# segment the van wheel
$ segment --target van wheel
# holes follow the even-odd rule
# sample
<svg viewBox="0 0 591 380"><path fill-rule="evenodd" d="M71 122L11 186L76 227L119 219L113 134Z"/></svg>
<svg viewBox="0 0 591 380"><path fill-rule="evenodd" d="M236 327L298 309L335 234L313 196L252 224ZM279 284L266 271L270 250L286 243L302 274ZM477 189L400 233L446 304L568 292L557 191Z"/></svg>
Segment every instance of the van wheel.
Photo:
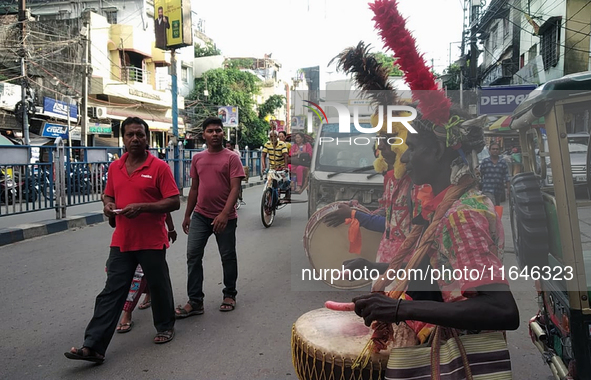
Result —
<svg viewBox="0 0 591 380"><path fill-rule="evenodd" d="M515 252L521 270L526 266L530 269L534 266L542 267L548 265L548 256L549 250L548 231L545 208L539 180L532 171L515 175L511 180L510 203L510 207L511 227Z"/></svg>

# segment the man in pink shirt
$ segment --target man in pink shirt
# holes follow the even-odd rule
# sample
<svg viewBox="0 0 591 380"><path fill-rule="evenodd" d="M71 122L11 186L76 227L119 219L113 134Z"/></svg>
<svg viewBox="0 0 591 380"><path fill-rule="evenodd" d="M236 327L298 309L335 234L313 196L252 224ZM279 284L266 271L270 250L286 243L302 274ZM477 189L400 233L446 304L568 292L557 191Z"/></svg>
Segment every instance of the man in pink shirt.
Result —
<svg viewBox="0 0 591 380"><path fill-rule="evenodd" d="M187 202L185 216L182 226L184 231L188 236L187 254L188 274L187 290L189 299L186 305L177 307L176 312L177 318L183 318L204 313L203 302L203 268L202 261L206 244L212 233L215 235L222 262L224 287L223 292L223 300L219 311L232 311L235 307L237 271L236 240L237 215L235 207L244 173L240 158L233 152L223 147L223 125L220 118L212 117L206 119L203 124L203 135L208 149L193 155L191 168L192 183Z"/></svg>

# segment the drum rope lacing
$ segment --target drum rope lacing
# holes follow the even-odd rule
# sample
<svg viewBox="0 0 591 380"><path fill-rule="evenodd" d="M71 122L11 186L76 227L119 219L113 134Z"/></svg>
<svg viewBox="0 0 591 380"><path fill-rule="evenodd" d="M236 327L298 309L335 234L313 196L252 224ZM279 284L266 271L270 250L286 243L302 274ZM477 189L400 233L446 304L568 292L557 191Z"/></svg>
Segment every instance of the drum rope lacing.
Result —
<svg viewBox="0 0 591 380"><path fill-rule="evenodd" d="M385 368L381 360L376 363L368 361L367 364L357 369L352 367L347 367L347 359L338 357L332 354L321 351L307 343L297 336L295 324L292 327L291 343L292 347L292 362L297 376L299 380L350 380L381 379L384 372ZM327 355L330 359L330 374L326 373L327 368L326 364ZM336 377L336 373L337 361L340 361L340 376ZM351 372L348 377L345 374L345 368L349 368ZM322 369L318 370L319 363ZM368 371L370 376L367 377ZM310 364L310 356L312 362Z"/></svg>

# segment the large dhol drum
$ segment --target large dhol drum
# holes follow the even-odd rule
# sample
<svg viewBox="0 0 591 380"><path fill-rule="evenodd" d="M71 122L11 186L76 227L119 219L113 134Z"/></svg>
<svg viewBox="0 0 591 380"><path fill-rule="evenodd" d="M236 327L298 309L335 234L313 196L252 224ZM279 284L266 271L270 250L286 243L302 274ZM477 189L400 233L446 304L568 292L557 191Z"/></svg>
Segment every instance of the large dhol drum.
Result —
<svg viewBox="0 0 591 380"><path fill-rule="evenodd" d="M387 366L389 355L389 350L373 353L371 358L365 367L352 369L353 364L371 338L372 332L354 312L329 310L331 309L321 308L309 312L301 316L293 326L291 344L293 365L299 380L331 380L368 379L377 380L383 378ZM416 335L405 323L395 326L395 343L390 347L400 347L416 345Z"/></svg>
<svg viewBox="0 0 591 380"><path fill-rule="evenodd" d="M364 258L372 262L376 261L377 252L383 233L371 231L360 227L362 239L361 255L349 253L349 245L348 234L349 226L343 223L337 227L329 227L324 223L327 215L337 210L339 204L350 204L346 201L332 203L316 211L310 218L306 226L303 241L305 251L313 270L319 275L326 269L341 269L344 261L357 258ZM372 279L364 279L356 281L342 280L335 280L331 285L330 276L330 271L327 278L322 274L323 281L333 287L340 289L356 289L370 284ZM357 205L351 208L367 213L371 213L367 208Z"/></svg>

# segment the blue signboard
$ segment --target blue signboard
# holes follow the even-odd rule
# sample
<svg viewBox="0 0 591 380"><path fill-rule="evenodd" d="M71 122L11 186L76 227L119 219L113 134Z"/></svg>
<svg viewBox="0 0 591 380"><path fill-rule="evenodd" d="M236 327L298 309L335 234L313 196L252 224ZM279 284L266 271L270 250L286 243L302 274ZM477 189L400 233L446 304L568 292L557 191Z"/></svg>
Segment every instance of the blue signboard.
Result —
<svg viewBox="0 0 591 380"><path fill-rule="evenodd" d="M64 125L54 124L45 122L43 128L42 132L42 136L45 137L55 138L60 137L65 140L66 139L68 139L68 127Z"/></svg>
<svg viewBox="0 0 591 380"><path fill-rule="evenodd" d="M44 97L43 109L45 114L53 117L67 120L68 108L67 102L59 101L48 97ZM77 119L78 115L78 106L73 102L70 106L70 119Z"/></svg>
<svg viewBox="0 0 591 380"><path fill-rule="evenodd" d="M511 115L518 105L526 99L529 93L537 87L536 85L517 85L515 86L507 86L483 87L480 92L478 106L478 114L482 115L486 114L491 115Z"/></svg>

